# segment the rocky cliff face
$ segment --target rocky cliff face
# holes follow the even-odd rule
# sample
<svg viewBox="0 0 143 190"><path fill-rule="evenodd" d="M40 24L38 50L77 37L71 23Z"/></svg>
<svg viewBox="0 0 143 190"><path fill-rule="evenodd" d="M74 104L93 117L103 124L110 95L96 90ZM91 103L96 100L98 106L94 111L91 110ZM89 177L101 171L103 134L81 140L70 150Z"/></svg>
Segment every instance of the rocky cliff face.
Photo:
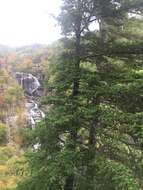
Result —
<svg viewBox="0 0 143 190"><path fill-rule="evenodd" d="M32 95L33 95L34 92L37 91L40 86L40 84L37 78L31 74L23 73L18 73L20 72L16 73L16 78L19 84L20 85L21 85L23 89L24 89L27 94Z"/></svg>

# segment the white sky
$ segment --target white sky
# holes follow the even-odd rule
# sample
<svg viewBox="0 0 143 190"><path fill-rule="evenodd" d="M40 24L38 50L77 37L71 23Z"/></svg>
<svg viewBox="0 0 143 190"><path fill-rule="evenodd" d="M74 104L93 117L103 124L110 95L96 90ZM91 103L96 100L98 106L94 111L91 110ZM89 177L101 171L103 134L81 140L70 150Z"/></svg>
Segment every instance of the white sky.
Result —
<svg viewBox="0 0 143 190"><path fill-rule="evenodd" d="M35 43L49 44L56 40L60 37L60 29L56 26L56 22L49 14L53 14L58 15L60 8L61 0L0 0L0 44L12 46L20 46L27 45Z"/></svg>

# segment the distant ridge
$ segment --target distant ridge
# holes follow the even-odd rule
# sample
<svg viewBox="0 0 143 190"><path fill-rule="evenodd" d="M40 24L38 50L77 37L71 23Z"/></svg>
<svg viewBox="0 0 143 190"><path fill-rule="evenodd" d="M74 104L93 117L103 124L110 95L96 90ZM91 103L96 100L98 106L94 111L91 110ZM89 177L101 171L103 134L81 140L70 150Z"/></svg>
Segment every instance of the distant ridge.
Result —
<svg viewBox="0 0 143 190"><path fill-rule="evenodd" d="M17 47L11 47L6 45L0 44L0 53L7 53L11 51L19 51L17 52L24 51L31 51L36 50L41 48L45 48L49 45L35 43L35 44L28 45Z"/></svg>
<svg viewBox="0 0 143 190"><path fill-rule="evenodd" d="M12 51L13 48L10 47L5 45L0 44L0 53L6 53Z"/></svg>
<svg viewBox="0 0 143 190"><path fill-rule="evenodd" d="M46 47L48 46L44 44L40 44L36 43L34 44L22 46L15 48L16 50L27 49L36 49Z"/></svg>

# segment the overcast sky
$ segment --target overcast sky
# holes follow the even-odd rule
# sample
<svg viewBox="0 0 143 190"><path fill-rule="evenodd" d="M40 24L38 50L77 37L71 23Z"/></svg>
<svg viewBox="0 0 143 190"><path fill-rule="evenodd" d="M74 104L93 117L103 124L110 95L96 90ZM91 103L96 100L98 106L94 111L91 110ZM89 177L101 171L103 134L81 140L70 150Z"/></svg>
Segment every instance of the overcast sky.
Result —
<svg viewBox="0 0 143 190"><path fill-rule="evenodd" d="M55 22L50 15L51 14L59 15L61 0L0 0L0 44L12 46L20 46L27 45L35 43L49 44L56 40L60 37L60 31Z"/></svg>

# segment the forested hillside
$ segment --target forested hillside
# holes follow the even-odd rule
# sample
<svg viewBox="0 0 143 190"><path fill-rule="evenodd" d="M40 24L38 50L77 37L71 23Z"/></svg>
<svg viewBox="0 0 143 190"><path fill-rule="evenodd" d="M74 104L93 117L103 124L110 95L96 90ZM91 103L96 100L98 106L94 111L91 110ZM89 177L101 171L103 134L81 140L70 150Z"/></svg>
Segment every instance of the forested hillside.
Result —
<svg viewBox="0 0 143 190"><path fill-rule="evenodd" d="M10 73L9 69L1 64L0 67L0 189L5 189L9 187L15 187L16 182L18 181L20 176L17 174L18 164L17 165L17 169L15 164L19 159L19 162L22 158L22 152L19 148L22 139L20 137L20 130L25 127L25 120L24 95L22 90Z"/></svg>
<svg viewBox="0 0 143 190"><path fill-rule="evenodd" d="M36 44L32 46L27 46L2 52L0 58L0 169L0 189L5 190L143 190L143 0L62 0L62 4L61 11L57 19L62 31L63 38L48 46Z"/></svg>

